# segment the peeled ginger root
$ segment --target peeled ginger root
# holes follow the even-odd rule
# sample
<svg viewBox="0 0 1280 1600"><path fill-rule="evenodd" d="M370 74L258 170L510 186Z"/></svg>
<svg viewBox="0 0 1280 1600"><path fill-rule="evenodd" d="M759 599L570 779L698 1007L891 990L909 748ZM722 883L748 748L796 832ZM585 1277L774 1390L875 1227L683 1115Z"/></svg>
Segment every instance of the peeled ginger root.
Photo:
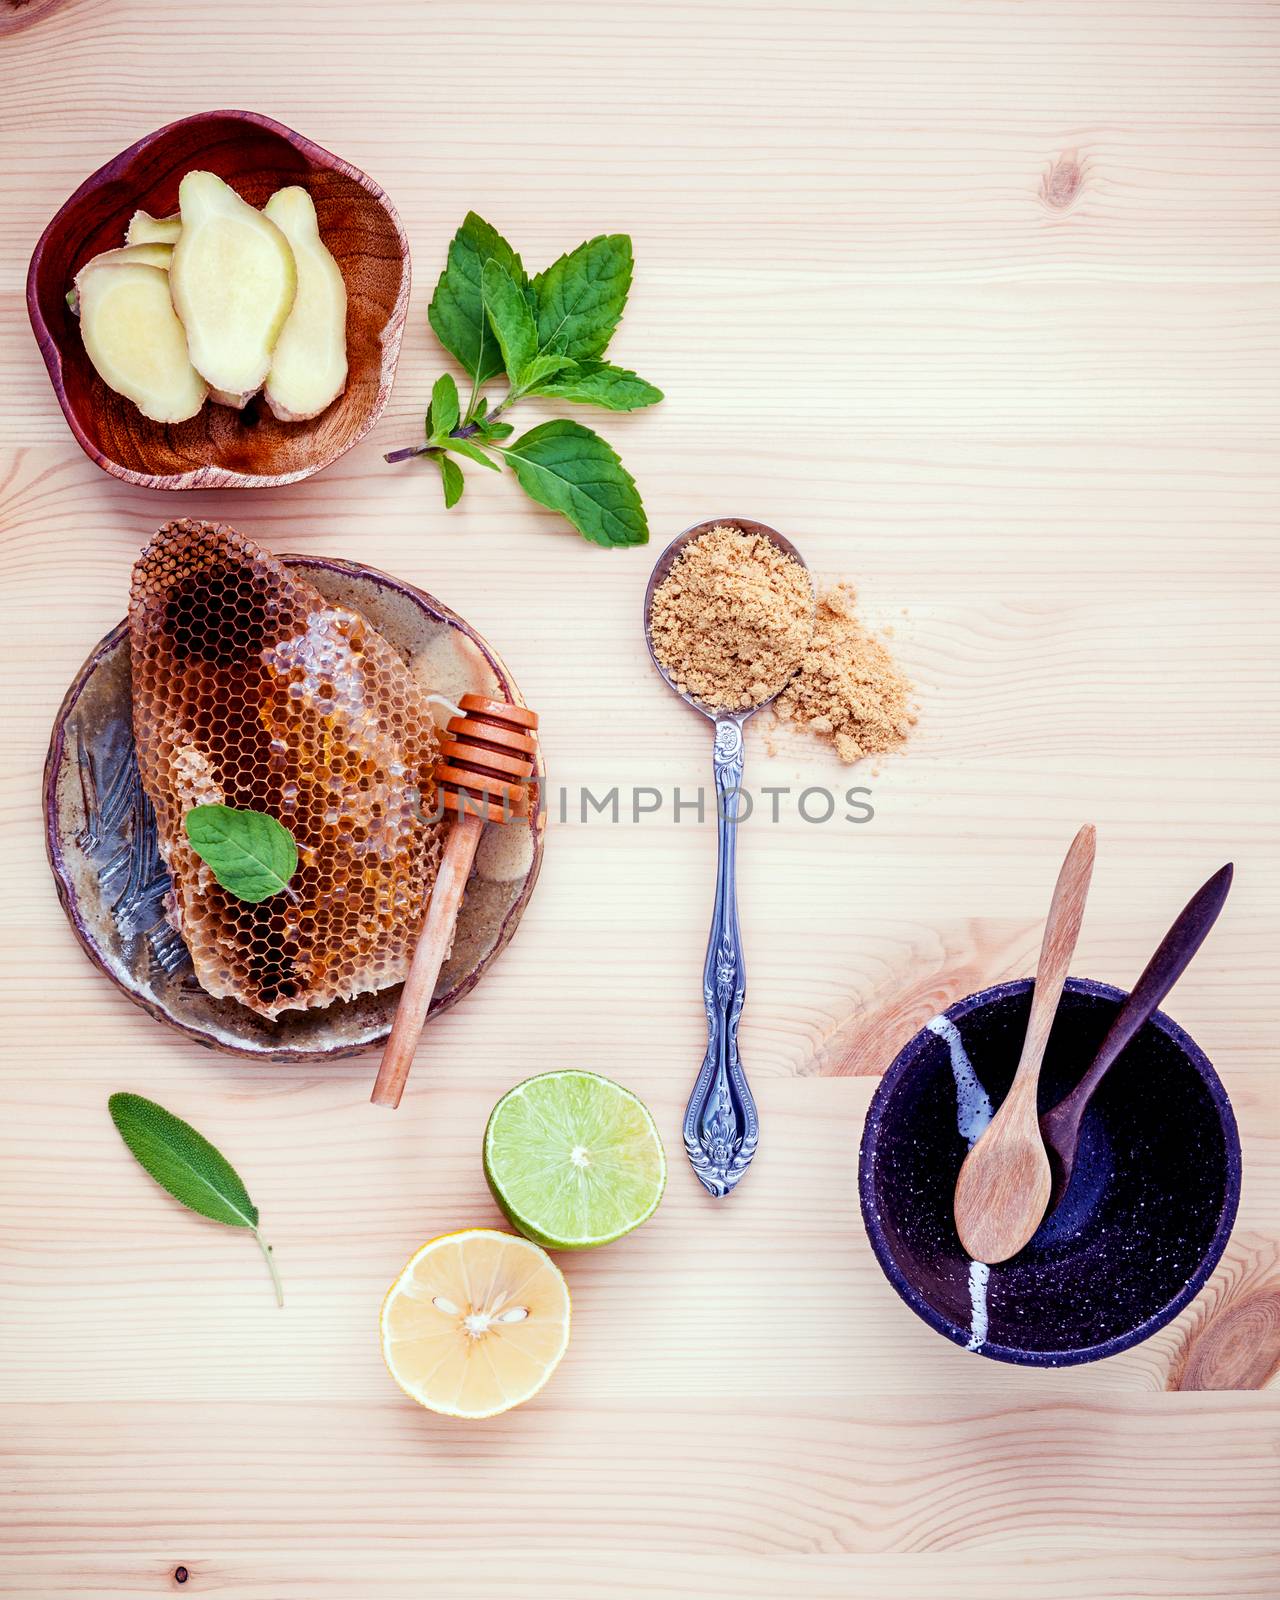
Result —
<svg viewBox="0 0 1280 1600"><path fill-rule="evenodd" d="M153 420L168 422L189 418L195 392L239 410L266 384L265 400L279 422L304 422L321 414L347 386L346 289L340 269L321 238L314 205L303 187L282 188L259 213L214 173L189 171L179 187L180 215L158 218L140 209L130 218L124 246L94 256L65 296L72 314L82 316L80 282L90 270L145 267L165 273L171 305L166 315L152 279L132 277L109 294L102 280L95 281L93 327L83 330L87 352L100 376ZM125 329L112 329L101 319L113 309L128 311L130 338L144 329L138 349L130 350ZM175 322L182 335L184 360L173 345Z"/></svg>
<svg viewBox="0 0 1280 1600"><path fill-rule="evenodd" d="M170 297L168 272L136 260L114 261L107 259L131 254L125 250L98 257L78 273L75 290L84 344L94 368L109 387L132 401L146 418L162 423L177 423L196 416L207 398L207 387L189 360L186 336Z"/></svg>
<svg viewBox="0 0 1280 1600"><path fill-rule="evenodd" d="M241 409L266 381L275 344L293 306L297 289L297 274L292 248L278 226L243 200L213 173L194 171L184 176L179 189L181 229L168 276L174 305L185 329L191 363L208 383L213 400Z"/></svg>
<svg viewBox="0 0 1280 1600"><path fill-rule="evenodd" d="M276 343L265 388L265 398L277 420L288 422L305 421L318 415L343 391L347 377L346 325L347 299L344 281L335 260L321 240L314 204L306 190L295 186L276 191L263 209L266 217L280 228L292 250L297 268L297 291L293 306Z"/></svg>
<svg viewBox="0 0 1280 1600"><path fill-rule="evenodd" d="M140 209L134 213L127 230L126 241L127 245L162 244L172 245L176 243L181 231L181 218L177 216L164 219L156 219Z"/></svg>

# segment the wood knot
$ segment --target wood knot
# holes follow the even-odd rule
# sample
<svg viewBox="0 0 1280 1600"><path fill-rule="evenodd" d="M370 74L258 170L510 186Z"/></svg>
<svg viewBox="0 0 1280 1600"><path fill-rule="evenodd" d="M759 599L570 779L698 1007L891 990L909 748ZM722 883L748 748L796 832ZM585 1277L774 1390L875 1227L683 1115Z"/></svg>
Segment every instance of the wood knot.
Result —
<svg viewBox="0 0 1280 1600"><path fill-rule="evenodd" d="M1270 1386L1280 1372L1280 1247L1275 1240L1259 1241L1251 1247L1244 1239L1234 1242L1219 1273L1210 1284L1170 1369L1166 1387L1175 1391L1259 1390Z"/></svg>
<svg viewBox="0 0 1280 1600"><path fill-rule="evenodd" d="M188 1570L185 1565L178 1565L174 1570L173 1576L176 1583L180 1585L186 1584L190 1575Z"/></svg>
<svg viewBox="0 0 1280 1600"><path fill-rule="evenodd" d="M65 3L65 0L0 0L0 35L16 32L33 24L45 15Z"/></svg>
<svg viewBox="0 0 1280 1600"><path fill-rule="evenodd" d="M1083 169L1075 151L1065 152L1051 164L1042 179L1040 193L1043 203L1052 210L1066 210L1073 204L1079 192L1083 178Z"/></svg>
<svg viewBox="0 0 1280 1600"><path fill-rule="evenodd" d="M1263 1290L1227 1306L1210 1320L1190 1348L1179 1386L1183 1390L1260 1390L1267 1386L1280 1368L1280 1298L1275 1289Z"/></svg>

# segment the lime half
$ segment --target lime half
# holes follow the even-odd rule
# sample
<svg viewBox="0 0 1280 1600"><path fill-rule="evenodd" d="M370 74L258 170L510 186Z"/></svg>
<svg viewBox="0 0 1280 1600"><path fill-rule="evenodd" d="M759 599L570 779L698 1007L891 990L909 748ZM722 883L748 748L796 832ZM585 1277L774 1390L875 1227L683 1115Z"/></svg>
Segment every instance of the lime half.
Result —
<svg viewBox="0 0 1280 1600"><path fill-rule="evenodd" d="M512 1225L527 1237L549 1249L588 1249L612 1242L639 1226L655 1211L665 1187L667 1162L653 1117L637 1097L611 1080L587 1071L565 1070L532 1077L508 1092L491 1113L484 1140L484 1169L494 1196Z"/></svg>

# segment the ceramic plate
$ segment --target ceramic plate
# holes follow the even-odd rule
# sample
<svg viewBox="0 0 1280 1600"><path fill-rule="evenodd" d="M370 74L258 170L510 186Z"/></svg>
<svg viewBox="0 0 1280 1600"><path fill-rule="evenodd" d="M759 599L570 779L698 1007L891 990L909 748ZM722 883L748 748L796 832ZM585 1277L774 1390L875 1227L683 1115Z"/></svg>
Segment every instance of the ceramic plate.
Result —
<svg viewBox="0 0 1280 1600"><path fill-rule="evenodd" d="M271 1062L304 1062L343 1057L387 1038L401 986L316 1010L294 1010L270 1022L234 1001L213 999L197 986L183 942L165 920L162 903L170 882L157 848L153 816L139 784L133 743L128 629L123 621L96 647L66 694L53 728L44 781L47 848L60 899L73 929L90 959L134 1001L162 1022L209 1047ZM329 599L359 612L391 642L430 689L455 699L468 690L525 703L502 660L468 624L428 594L358 563L287 555L283 562L302 573ZM453 945L438 982L430 1014L436 1016L471 990L515 932L542 863L545 818L537 813L501 826L487 825L463 901Z"/></svg>

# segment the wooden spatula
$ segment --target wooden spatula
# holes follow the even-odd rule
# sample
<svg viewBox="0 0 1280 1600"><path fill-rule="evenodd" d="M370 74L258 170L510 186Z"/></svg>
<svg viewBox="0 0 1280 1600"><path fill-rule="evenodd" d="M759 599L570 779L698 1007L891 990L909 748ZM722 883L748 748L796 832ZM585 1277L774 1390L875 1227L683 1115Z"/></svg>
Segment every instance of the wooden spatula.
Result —
<svg viewBox="0 0 1280 1600"><path fill-rule="evenodd" d="M957 1180L954 1199L955 1224L964 1249L976 1261L993 1264L1015 1255L1032 1237L1046 1212L1051 1190L1051 1170L1038 1122L1037 1091L1041 1064L1080 929L1094 861L1096 832L1093 825L1083 826L1070 846L1059 874L1045 928L1023 1048L1013 1083L987 1129L966 1156Z"/></svg>

